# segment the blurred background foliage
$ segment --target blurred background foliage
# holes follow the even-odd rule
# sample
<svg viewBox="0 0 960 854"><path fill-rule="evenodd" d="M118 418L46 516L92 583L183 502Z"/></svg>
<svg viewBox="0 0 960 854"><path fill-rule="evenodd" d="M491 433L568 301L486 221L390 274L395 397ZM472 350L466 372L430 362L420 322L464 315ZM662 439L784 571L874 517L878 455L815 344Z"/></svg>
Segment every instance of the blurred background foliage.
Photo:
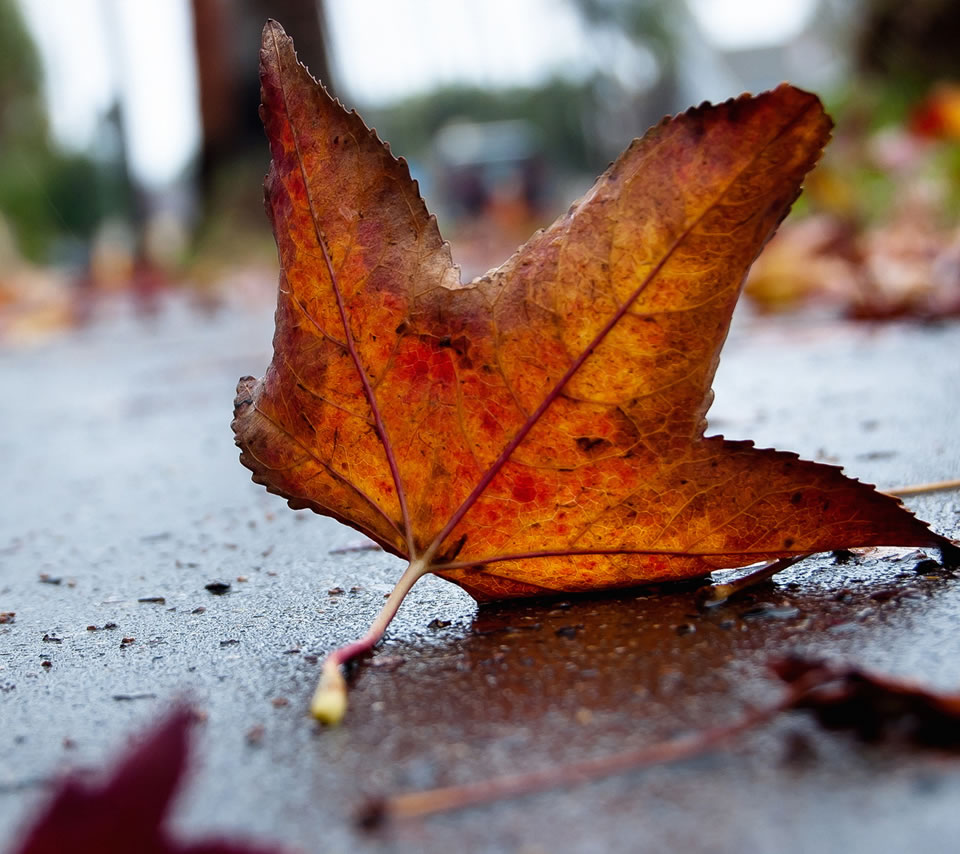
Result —
<svg viewBox="0 0 960 854"><path fill-rule="evenodd" d="M258 120L257 52L263 20L275 17L293 35L302 61L407 159L468 277L498 263L536 227L546 224L588 185L628 142L662 117L698 102L768 88L785 78L819 92L837 122L835 138L790 220L759 262L746 290L762 312L813 306L859 317L938 317L960 313L960 9L952 0L800 0L779 4L734 0L578 0L475 4L404 0L388 7L349 0L149 0L130 6L119 0L0 0L0 338L86 322L108 295L129 294L140 309L152 310L162 295L177 289L210 308L229 298L273 292L274 248L262 213L261 186L269 155ZM63 114L85 110L63 67L96 66L113 81L89 105L91 129L83 137L63 130ZM153 37L170 56L151 54L133 40L137 10L153 10ZM161 175L144 166L150 136L174 165ZM159 95L173 78L187 80L172 100ZM179 15L180 29L156 26ZM86 43L93 26L103 48Z"/></svg>
<svg viewBox="0 0 960 854"><path fill-rule="evenodd" d="M88 241L100 222L110 213L125 213L129 207L128 189L113 162L98 162L88 154L63 150L51 138L42 91L43 72L39 56L14 0L0 0L0 137L3 155L0 165L0 210L18 248L26 257L36 261L55 261L56 239L66 235Z"/></svg>

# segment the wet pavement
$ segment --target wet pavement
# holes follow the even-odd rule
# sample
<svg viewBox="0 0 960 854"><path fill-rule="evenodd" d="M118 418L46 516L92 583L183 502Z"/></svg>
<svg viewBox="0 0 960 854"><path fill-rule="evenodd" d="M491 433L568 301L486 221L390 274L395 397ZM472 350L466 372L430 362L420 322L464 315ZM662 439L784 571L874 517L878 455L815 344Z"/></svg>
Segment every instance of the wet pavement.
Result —
<svg viewBox="0 0 960 854"><path fill-rule="evenodd" d="M357 533L306 511L296 512L248 480L228 429L236 378L261 373L269 358L271 312L226 311L212 323L176 305L150 325L122 317L36 348L0 352L3 395L0 452L4 471L0 518L0 611L17 613L14 622L0 626L0 839L10 840L63 768L102 768L133 734L149 726L176 697L187 697L207 714L195 733L194 772L176 810L176 826L189 836L211 832L281 842L307 851L660 852L953 851L960 828L960 756L888 745L863 745L793 712L702 758L367 832L352 822L363 796L454 784L611 754L734 720L748 707L779 696L765 662L789 650L820 655L952 690L960 686L960 578L919 565L924 553L882 549L843 564L828 555L805 561L747 598L703 612L692 588L478 608L459 589L431 577L416 586L379 650L354 671L349 717L340 729L324 730L304 717L323 653L363 632L402 568L399 561L378 551L356 550ZM960 476L960 325L924 328L740 322L723 354L709 430L845 465L849 473L884 487ZM943 534L960 537L960 492L944 492L911 499L908 505ZM206 588L214 581L230 585L220 594Z"/></svg>

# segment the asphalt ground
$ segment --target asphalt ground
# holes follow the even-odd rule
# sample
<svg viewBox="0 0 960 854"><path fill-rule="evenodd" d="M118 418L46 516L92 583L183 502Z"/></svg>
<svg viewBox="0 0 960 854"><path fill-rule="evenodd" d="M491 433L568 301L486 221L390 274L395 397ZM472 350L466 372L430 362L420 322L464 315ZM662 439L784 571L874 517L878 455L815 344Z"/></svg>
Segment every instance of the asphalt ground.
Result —
<svg viewBox="0 0 960 854"><path fill-rule="evenodd" d="M0 350L0 461L0 610L17 616L0 627L0 839L10 843L65 769L104 769L132 735L149 728L177 698L188 698L207 718L195 730L193 771L175 811L175 827L187 838L212 833L317 851L660 852L955 851L960 828L960 756L894 744L864 744L794 711L703 757L370 831L357 828L353 815L365 796L468 782L618 753L729 721L780 694L766 662L789 651L831 658L951 691L960 687L960 578L917 566L926 554L885 548L840 564L829 554L806 560L744 599L704 612L693 589L672 589L479 608L455 587L432 577L416 585L380 648L354 671L349 715L342 727L326 730L305 717L323 653L362 634L403 567L394 557L361 548L356 532L306 511L295 512L253 483L238 462L229 427L236 378L262 372L269 359L272 312L226 309L212 320L176 303L149 322L122 315L35 347ZM960 477L960 325L874 327L795 319L737 322L720 365L710 431L844 465L848 473L883 487ZM942 492L910 499L908 505L943 534L960 538L960 493ZM205 589L216 580L231 585L222 596Z"/></svg>

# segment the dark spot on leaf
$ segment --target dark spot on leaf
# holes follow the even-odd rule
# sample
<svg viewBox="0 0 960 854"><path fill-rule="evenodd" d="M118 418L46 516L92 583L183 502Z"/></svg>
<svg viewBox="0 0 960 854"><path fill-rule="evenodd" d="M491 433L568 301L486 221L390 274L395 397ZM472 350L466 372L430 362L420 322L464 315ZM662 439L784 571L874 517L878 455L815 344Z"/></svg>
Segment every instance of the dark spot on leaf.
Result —
<svg viewBox="0 0 960 854"><path fill-rule="evenodd" d="M467 540L467 535L463 534L456 542L448 552L441 557L441 562L452 562L461 551Z"/></svg>
<svg viewBox="0 0 960 854"><path fill-rule="evenodd" d="M602 450L611 445L608 439L600 437L589 437L583 436L576 439L576 443L580 450L586 453L589 453L598 449Z"/></svg>

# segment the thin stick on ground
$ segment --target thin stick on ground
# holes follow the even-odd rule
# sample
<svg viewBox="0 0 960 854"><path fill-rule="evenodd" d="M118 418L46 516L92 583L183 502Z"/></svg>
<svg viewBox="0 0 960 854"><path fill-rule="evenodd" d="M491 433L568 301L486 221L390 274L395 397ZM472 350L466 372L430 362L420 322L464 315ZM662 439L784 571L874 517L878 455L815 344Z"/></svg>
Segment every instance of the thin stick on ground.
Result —
<svg viewBox="0 0 960 854"><path fill-rule="evenodd" d="M644 748L539 771L494 778L470 784L406 793L373 799L362 807L357 821L365 827L374 827L389 820L410 819L469 807L517 796L523 796L559 787L574 785L624 772L686 759L711 751L744 732L764 723L793 706L826 679L823 673L816 672L793 683L782 698L769 706L749 711L736 722Z"/></svg>
<svg viewBox="0 0 960 854"><path fill-rule="evenodd" d="M960 489L960 479L954 479L920 484L906 485L889 489L883 490L884 493L895 497L905 497L930 493L934 492Z"/></svg>
<svg viewBox="0 0 960 854"><path fill-rule="evenodd" d="M780 559L769 563L741 577L728 582L712 585L706 589L706 595L702 603L708 606L720 605L733 597L766 581L775 575L809 556L813 553L808 553Z"/></svg>

